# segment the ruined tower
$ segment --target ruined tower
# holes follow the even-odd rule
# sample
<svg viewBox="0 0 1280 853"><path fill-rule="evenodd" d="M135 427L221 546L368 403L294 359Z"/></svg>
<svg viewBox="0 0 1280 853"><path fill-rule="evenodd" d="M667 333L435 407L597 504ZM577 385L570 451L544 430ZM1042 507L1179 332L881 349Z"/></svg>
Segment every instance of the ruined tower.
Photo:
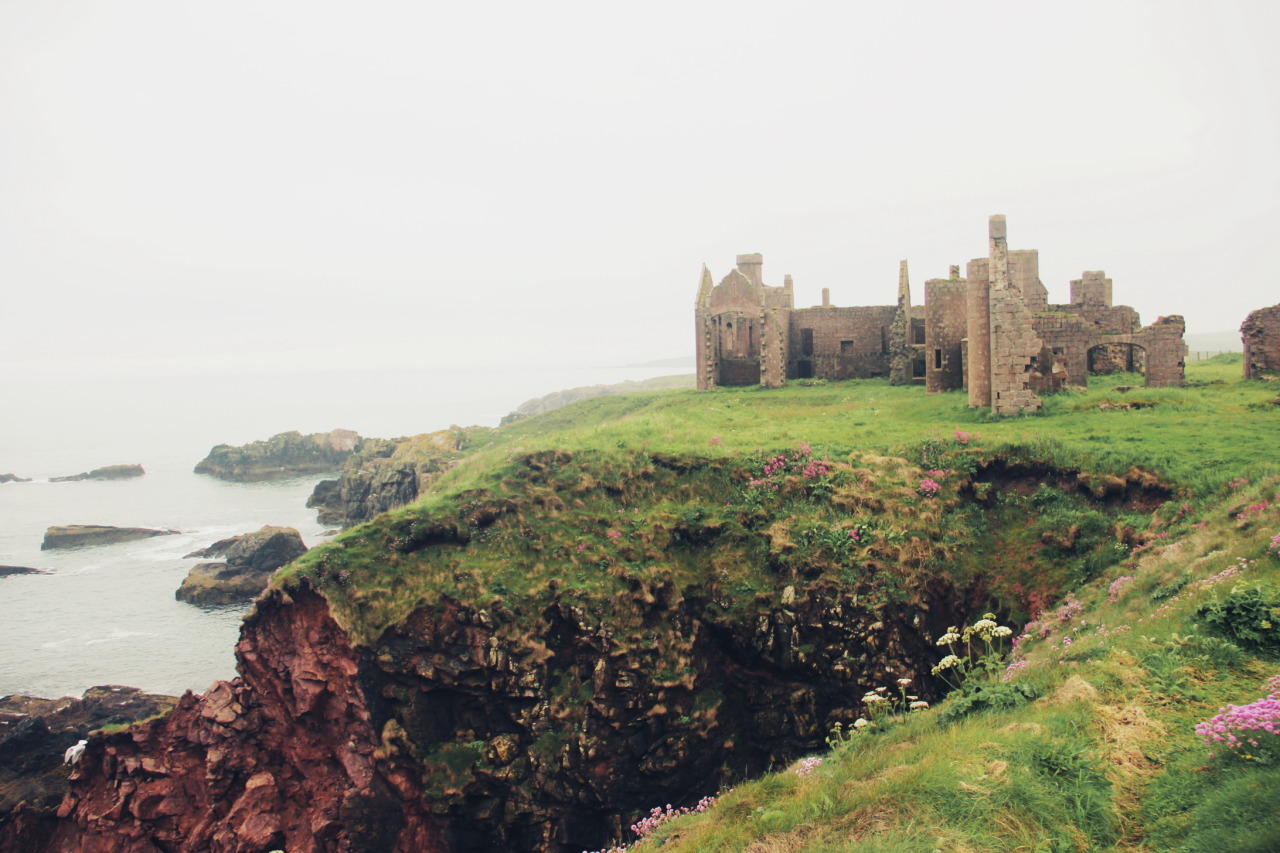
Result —
<svg viewBox="0 0 1280 853"><path fill-rule="evenodd" d="M900 264L896 311L890 333L889 351L890 357L890 367L889 380L891 385L905 385L910 383L912 376L912 365L914 352L911 346L911 303L907 260L901 260Z"/></svg>
<svg viewBox="0 0 1280 853"><path fill-rule="evenodd" d="M1015 414L1039 409L1043 403L1028 385L1034 360L1044 345L1035 333L1032 313L1025 300L1022 291L1010 276L1006 221L1004 215L993 215L989 222L989 269L990 365L990 402L993 412L1000 414Z"/></svg>

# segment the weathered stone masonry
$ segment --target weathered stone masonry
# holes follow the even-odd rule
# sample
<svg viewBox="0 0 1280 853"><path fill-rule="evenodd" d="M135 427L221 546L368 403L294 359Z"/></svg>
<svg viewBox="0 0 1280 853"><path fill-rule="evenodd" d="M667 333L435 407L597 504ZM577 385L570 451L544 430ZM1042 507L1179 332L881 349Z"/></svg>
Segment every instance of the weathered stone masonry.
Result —
<svg viewBox="0 0 1280 853"><path fill-rule="evenodd" d="M969 405L1008 415L1040 408L1040 394L1069 384L1084 385L1090 372L1142 370L1149 386L1181 385L1184 377L1184 320L1175 314L1142 328L1134 308L1112 305L1112 281L1101 271L1089 271L1071 283L1071 302L1051 305L1038 273L1038 251L1009 249L1005 216L990 217L987 257L970 260L963 279L956 264L945 278L926 281L924 306L911 305L907 260L900 263L897 305L853 307L832 306L826 287L819 307L795 309L793 281L787 275L781 288L764 285L761 255L739 255L736 268L717 285L704 266L695 307L697 388L758 384L779 388L789 380L888 377L892 384L924 384L928 392L968 389ZM1275 331L1256 332L1254 348L1267 369L1280 369L1280 348ZM1280 328L1280 317L1267 316L1258 328ZM1254 314L1280 311L1280 305Z"/></svg>
<svg viewBox="0 0 1280 853"><path fill-rule="evenodd" d="M1280 304L1251 312L1240 328L1244 350L1244 378L1249 379L1259 378L1263 372L1280 372Z"/></svg>

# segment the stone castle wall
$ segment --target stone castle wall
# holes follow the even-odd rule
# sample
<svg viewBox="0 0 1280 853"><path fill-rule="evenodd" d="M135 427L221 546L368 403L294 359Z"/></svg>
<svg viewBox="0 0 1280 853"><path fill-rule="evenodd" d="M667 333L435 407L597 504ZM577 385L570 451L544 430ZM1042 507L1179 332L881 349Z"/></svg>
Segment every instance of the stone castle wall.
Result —
<svg viewBox="0 0 1280 853"><path fill-rule="evenodd" d="M989 407L991 403L991 374L989 258L971 260L966 267L967 354L967 386L970 407Z"/></svg>
<svg viewBox="0 0 1280 853"><path fill-rule="evenodd" d="M964 385L964 368L962 344L968 333L967 304L967 282L962 279L950 280L932 279L925 282L926 341L925 346L926 374L926 391L932 393L962 389Z"/></svg>
<svg viewBox="0 0 1280 853"><path fill-rule="evenodd" d="M790 367L787 371L787 378L820 378L832 381L848 379L887 376L889 372L890 332L896 310L893 306L845 307L820 306L790 311L788 358Z"/></svg>
<svg viewBox="0 0 1280 853"><path fill-rule="evenodd" d="M1257 310L1250 313L1240 329L1244 346L1244 378L1249 379L1259 378L1263 372L1280 371L1280 303L1273 306Z"/></svg>
<svg viewBox="0 0 1280 853"><path fill-rule="evenodd" d="M1069 384L1086 385L1090 371L1142 370L1150 386L1182 384L1185 368L1182 317L1171 316L1143 329L1133 308L1112 305L1112 282L1103 271L1087 271L1071 285L1071 304L1051 304L1039 274L1038 251L1008 249L1006 218L994 215L989 221L988 257L970 260L963 280L953 265L948 278L926 281L924 305L912 306L905 260L900 263L897 305L842 307L830 305L830 290L823 288L822 305L796 310L790 275L780 288L764 285L760 254L739 255L735 269L714 287L704 266L695 307L696 354L699 390L725 385L780 387L795 379L845 380L888 376L891 384L924 384L930 393L967 388L969 404L1007 415L1036 410L1043 404L1036 392L1051 392ZM1255 333L1254 349L1266 363L1276 349L1273 331ZM1275 319L1261 324L1273 329Z"/></svg>

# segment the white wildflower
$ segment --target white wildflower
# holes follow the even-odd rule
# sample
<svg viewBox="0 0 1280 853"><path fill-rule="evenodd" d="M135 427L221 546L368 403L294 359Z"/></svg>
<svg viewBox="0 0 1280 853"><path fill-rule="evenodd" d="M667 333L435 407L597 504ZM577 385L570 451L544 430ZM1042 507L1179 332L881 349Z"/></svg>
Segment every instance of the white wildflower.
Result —
<svg viewBox="0 0 1280 853"><path fill-rule="evenodd" d="M929 703L926 701L920 700L911 702L909 706L909 710L916 710L925 709L929 707Z"/></svg>
<svg viewBox="0 0 1280 853"><path fill-rule="evenodd" d="M956 655L947 655L935 666L931 670L932 674L936 674L953 667L960 665L961 661Z"/></svg>
<svg viewBox="0 0 1280 853"><path fill-rule="evenodd" d="M870 724L865 718L858 718L853 724L854 729L861 729Z"/></svg>
<svg viewBox="0 0 1280 853"><path fill-rule="evenodd" d="M1011 635L1013 631L1009 628L1004 626L998 626L991 630L991 635L994 637L1006 637Z"/></svg>

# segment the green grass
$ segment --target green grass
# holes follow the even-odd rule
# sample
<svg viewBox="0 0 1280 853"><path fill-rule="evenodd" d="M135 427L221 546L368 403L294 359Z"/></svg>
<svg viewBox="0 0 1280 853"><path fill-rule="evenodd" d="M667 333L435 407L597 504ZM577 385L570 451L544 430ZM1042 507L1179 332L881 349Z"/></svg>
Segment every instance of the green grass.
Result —
<svg viewBox="0 0 1280 853"><path fill-rule="evenodd" d="M1258 657L1207 629L1196 613L1208 602L1235 591L1280 582L1280 557L1269 543L1280 530L1280 514L1274 505L1280 474L1220 494L1179 536L1158 540L1132 561L1077 591L1082 607L1068 623L1053 623L1046 636L1025 641L1027 667L1013 677L1045 697L1013 709L982 712L947 724L947 711L959 697L825 755L821 767L803 779L790 770L738 786L706 814L672 821L634 847L634 851L719 851L1096 850L1275 851L1280 843L1280 771L1275 764L1211 756L1193 729L1227 703L1246 704L1267 694L1266 679L1280 672L1276 656ZM1238 504L1269 499L1272 507L1248 521L1235 518ZM1243 560L1248 564L1238 575L1215 585L1206 580ZM1130 578L1109 602L1111 582L1123 574Z"/></svg>
<svg viewBox="0 0 1280 853"><path fill-rule="evenodd" d="M1187 388L1115 390L1140 376L1094 377L1088 390L1053 395L1037 415L1003 419L969 408L963 393L933 395L872 380L777 390L670 391L595 398L495 430L473 431L459 463L437 477L421 500L346 532L277 575L276 584L314 583L357 643L369 646L411 614L465 605L492 614L497 635L532 661L546 654L547 612L565 601L608 628L618 647L642 651L658 683L694 685L696 663L688 636L655 616L653 604L695 596L706 625L748 620L789 596L838 587L871 611L924 608L940 582L982 610L1021 621L1074 591L1082 610L1022 646L1027 668L1015 676L1038 699L958 714L943 705L852 740L807 777L784 771L741 784L706 814L672 821L635 849L668 851L1175 850L1274 848L1275 768L1212 761L1192 730L1222 705L1252 701L1280 664L1236 643L1197 613L1231 589L1201 582L1247 558L1246 581L1280 589L1280 562L1267 547L1278 532L1280 412L1273 383L1240 381L1238 357L1194 363ZM777 477L778 490L750 485L774 453L792 454L802 442L830 467L826 475ZM436 789L464 781L471 752L436 745L427 760ZM566 720L585 720L591 693L566 675L553 698ZM706 690L690 700L685 719L713 713L721 698ZM920 482L934 468L946 470L938 496L921 495ZM1226 612L1260 614L1257 596ZM1109 586L1122 575L1132 577L1109 602ZM1241 519L1243 508L1265 501L1268 507ZM1174 499L1152 511L1157 493ZM1017 469L1006 481L991 472Z"/></svg>

